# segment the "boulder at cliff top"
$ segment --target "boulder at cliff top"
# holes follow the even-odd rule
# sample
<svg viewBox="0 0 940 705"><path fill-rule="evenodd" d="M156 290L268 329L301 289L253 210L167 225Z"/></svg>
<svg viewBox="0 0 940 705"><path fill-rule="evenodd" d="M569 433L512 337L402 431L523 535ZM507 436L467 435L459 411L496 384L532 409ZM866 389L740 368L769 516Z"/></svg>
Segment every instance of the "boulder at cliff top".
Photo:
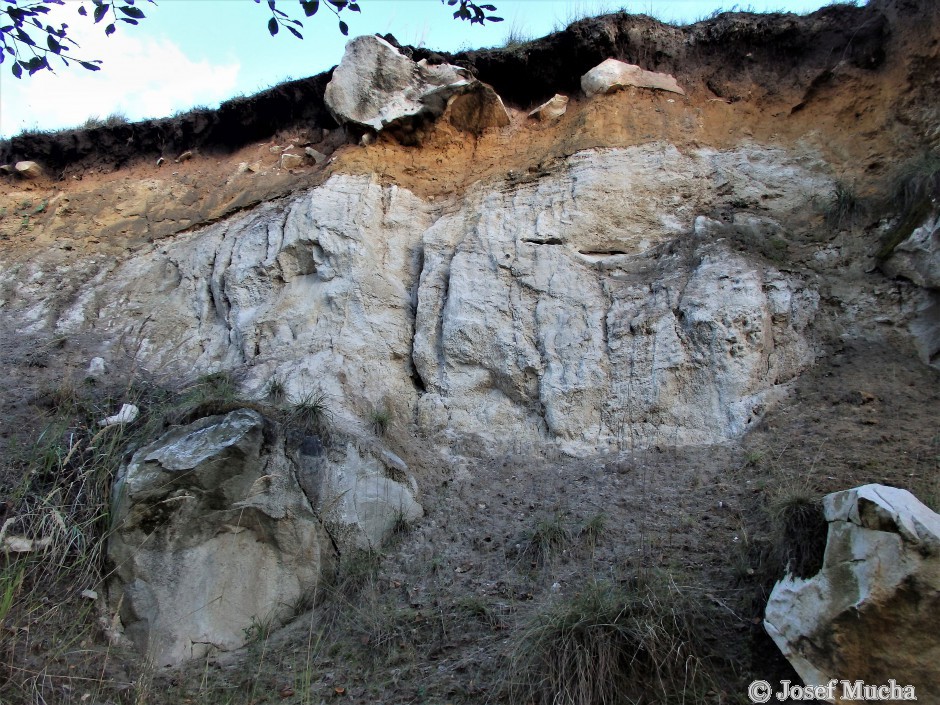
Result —
<svg viewBox="0 0 940 705"><path fill-rule="evenodd" d="M879 485L868 485L826 496L823 504L829 530L823 566L818 575L806 580L790 576L777 583L768 602L764 623L767 631L807 685L825 685L832 679L887 684L890 678L903 685L914 685L919 702L939 702L940 693L940 517L905 490Z"/></svg>
<svg viewBox="0 0 940 705"><path fill-rule="evenodd" d="M43 174L42 168L35 161L20 161L15 164L15 171L20 177L31 180L40 178Z"/></svg>
<svg viewBox="0 0 940 705"><path fill-rule="evenodd" d="M613 59L608 59L589 71L581 79L581 86L583 91L587 96L591 96L609 93L622 88L632 86L676 93L685 95L684 91L678 84L672 75L647 71L635 65L629 64Z"/></svg>
<svg viewBox="0 0 940 705"><path fill-rule="evenodd" d="M126 636L157 665L163 666L242 646L255 624L282 621L293 615L293 607L318 584L323 567L331 562L333 546L298 484L290 461L266 437L263 419L256 411L240 409L223 416L209 417L173 430L136 453L121 473L114 491L114 530L108 554L116 568L110 597L124 624Z"/></svg>
<svg viewBox="0 0 940 705"><path fill-rule="evenodd" d="M450 98L463 92L470 86L476 83L465 69L447 64L429 66L425 61L416 63L396 50L394 46L379 37L367 35L355 38L348 43L342 60L326 88L324 98L329 111L340 124L350 123L378 131L393 123L417 117L438 117L444 112Z"/></svg>

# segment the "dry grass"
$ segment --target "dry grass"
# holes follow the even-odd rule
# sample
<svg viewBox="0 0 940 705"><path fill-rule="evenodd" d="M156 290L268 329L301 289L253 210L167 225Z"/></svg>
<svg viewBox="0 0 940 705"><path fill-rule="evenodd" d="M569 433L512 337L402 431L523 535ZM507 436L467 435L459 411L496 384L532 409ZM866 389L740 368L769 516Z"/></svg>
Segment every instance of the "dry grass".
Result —
<svg viewBox="0 0 940 705"><path fill-rule="evenodd" d="M696 634L697 614L692 602L672 581L649 577L624 584L590 582L579 593L557 604L545 613L537 614L514 642L506 678L506 689L511 701L558 705L610 705L614 703L639 703L706 702L709 682L704 665L698 654L703 647Z"/></svg>

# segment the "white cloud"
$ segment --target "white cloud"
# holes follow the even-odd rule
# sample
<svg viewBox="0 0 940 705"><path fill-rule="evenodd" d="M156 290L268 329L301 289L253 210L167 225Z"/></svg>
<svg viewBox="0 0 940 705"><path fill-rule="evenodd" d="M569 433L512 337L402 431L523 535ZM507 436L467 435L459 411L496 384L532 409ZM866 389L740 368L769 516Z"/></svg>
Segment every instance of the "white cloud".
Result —
<svg viewBox="0 0 940 705"><path fill-rule="evenodd" d="M196 105L212 105L232 95L240 69L240 63L215 63L191 60L176 43L164 37L153 38L140 35L140 28L119 26L117 34L105 38L102 25L90 25L84 17L70 25L70 32L82 47L70 49L70 54L86 59L102 59L102 71L90 72L71 61L68 69L53 59L54 74L44 70L29 78L15 79L10 73L8 62L4 62L0 76L0 135L9 136L26 129L56 129L79 125L92 116L104 117L118 112L133 120L149 117L162 117Z"/></svg>

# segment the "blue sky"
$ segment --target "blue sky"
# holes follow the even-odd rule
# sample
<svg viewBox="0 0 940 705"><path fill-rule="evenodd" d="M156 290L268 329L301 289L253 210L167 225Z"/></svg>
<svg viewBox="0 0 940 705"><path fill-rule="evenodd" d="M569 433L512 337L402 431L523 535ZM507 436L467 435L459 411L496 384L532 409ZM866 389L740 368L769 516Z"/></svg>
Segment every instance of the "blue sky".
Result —
<svg viewBox="0 0 940 705"><path fill-rule="evenodd" d="M296 0L278 0L278 7L304 22L304 42L283 31L271 38L265 26L270 15L266 2L257 4L251 0L158 0L156 6L142 0L136 3L148 16L136 27L119 24L117 34L104 37L104 22L94 26L88 17L78 16L79 0L68 0L65 7L57 9L53 24L65 21L81 46L71 54L103 61L101 72L89 72L75 65L67 69L54 62L55 74L46 71L19 80L11 75L9 61L0 66L0 138L29 129L59 129L79 125L90 117L104 117L117 112L132 120L170 115L197 105L212 106L237 95L250 94L291 78L301 78L324 71L340 61L347 38L340 35L335 17L323 6L314 18L305 18ZM705 17L719 9L731 10L734 4L713 0L488 0L506 21L481 27L453 20L449 9L438 0L359 0L362 13L343 12L351 35L391 32L403 43L451 51L504 44L509 35L537 38L582 17L620 10L651 15L666 21L689 23ZM739 6L754 11L810 12L828 3L824 0L745 0Z"/></svg>

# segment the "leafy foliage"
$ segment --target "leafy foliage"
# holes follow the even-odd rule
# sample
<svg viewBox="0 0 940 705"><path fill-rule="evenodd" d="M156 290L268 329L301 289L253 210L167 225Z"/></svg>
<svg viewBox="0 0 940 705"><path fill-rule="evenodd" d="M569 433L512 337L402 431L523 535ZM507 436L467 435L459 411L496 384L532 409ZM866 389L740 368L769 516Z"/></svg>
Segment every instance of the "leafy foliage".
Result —
<svg viewBox="0 0 940 705"><path fill-rule="evenodd" d="M65 6L65 0L0 0L6 6L0 6L0 65L7 59L12 59L12 74L19 79L25 73L30 76L41 70L53 70L49 57L58 57L67 68L73 61L90 71L100 70L101 60L79 58L70 52L79 46L68 34L69 26L62 22L58 28L43 21L53 6ZM114 35L120 22L135 26L147 15L135 4L138 0L91 0L91 19L97 24L107 21L104 30L106 36ZM490 4L478 4L472 0L440 0L449 6L456 7L452 17L475 24L499 22L503 19L488 13L495 11L496 7ZM336 16L340 32L345 36L349 33L348 24L340 17L344 11L361 13L360 5L354 0L298 0L305 17L313 17L323 5ZM277 7L277 0L265 0L271 15L267 23L268 32L274 37L283 28L298 39L302 39L303 23ZM77 11L83 16L89 16L84 2ZM145 0L154 5L156 0Z"/></svg>

